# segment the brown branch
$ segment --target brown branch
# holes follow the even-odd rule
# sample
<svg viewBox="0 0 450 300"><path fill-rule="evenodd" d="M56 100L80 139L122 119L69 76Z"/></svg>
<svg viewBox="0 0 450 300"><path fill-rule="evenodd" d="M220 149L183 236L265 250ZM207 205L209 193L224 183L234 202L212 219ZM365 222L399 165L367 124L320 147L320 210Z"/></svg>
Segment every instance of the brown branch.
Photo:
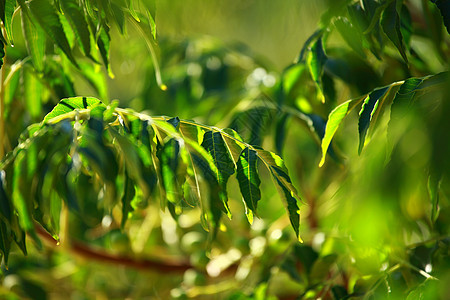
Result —
<svg viewBox="0 0 450 300"><path fill-rule="evenodd" d="M77 256L91 260L94 260L107 263L129 267L142 270L151 270L166 273L171 272L178 273L182 273L189 269L194 268L192 265L186 262L164 261L160 261L149 259L137 258L109 253L106 252L102 249L95 249L80 242L75 241L71 241L69 245L64 245L67 247L60 247L68 250ZM38 235L45 243L54 248L58 248L58 242L46 231L40 226L36 224L35 229Z"/></svg>

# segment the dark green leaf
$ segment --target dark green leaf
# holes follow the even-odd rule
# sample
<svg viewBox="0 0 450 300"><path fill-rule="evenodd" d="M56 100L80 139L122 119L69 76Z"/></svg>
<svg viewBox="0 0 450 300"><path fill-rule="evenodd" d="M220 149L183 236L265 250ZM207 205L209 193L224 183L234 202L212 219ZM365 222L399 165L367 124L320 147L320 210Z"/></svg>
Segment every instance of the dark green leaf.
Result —
<svg viewBox="0 0 450 300"><path fill-rule="evenodd" d="M224 140L225 146L227 147L228 151L231 155L232 160L236 164L239 159L241 153L243 149L244 148L245 148L243 139L242 138L237 132L232 129L228 128L226 128L221 131L222 132L222 136Z"/></svg>
<svg viewBox="0 0 450 300"><path fill-rule="evenodd" d="M297 238L301 241L299 233L300 210L296 202L301 200L295 187L293 186L286 167L283 160L280 157L273 153L265 150L255 149L259 157L269 170L275 183L280 196L286 209L292 226L296 234Z"/></svg>
<svg viewBox="0 0 450 300"><path fill-rule="evenodd" d="M399 11L401 11L402 3L403 1L399 0L395 0L388 5L384 11L381 22L384 32L397 48L405 62L408 63L408 59L405 50L405 45L402 34L400 28L401 28L401 24L400 20Z"/></svg>
<svg viewBox="0 0 450 300"><path fill-rule="evenodd" d="M0 223L2 219L8 222L9 223L11 222L12 212L10 202L10 200L6 192L5 187L4 179L5 175L4 171L0 171L0 212L1 214L0 219Z"/></svg>
<svg viewBox="0 0 450 300"><path fill-rule="evenodd" d="M128 218L129 213L133 210L131 203L135 195L135 187L132 180L128 175L127 171L125 169L124 180L125 180L124 187L124 191L121 199L122 207L122 213L121 228L123 229Z"/></svg>
<svg viewBox="0 0 450 300"><path fill-rule="evenodd" d="M64 53L73 64L78 67L65 34L56 9L48 0L34 0L29 2L29 8L31 12L39 24L42 28L47 34L58 46Z"/></svg>
<svg viewBox="0 0 450 300"><path fill-rule="evenodd" d="M443 20L443 22L446 28L448 33L450 34L450 1L446 0L432 0L433 3L435 3L439 10L442 16Z"/></svg>
<svg viewBox="0 0 450 300"><path fill-rule="evenodd" d="M3 256L3 258L5 265L7 265L10 251L11 243L12 240L10 230L8 230L7 226L0 218L0 250Z"/></svg>
<svg viewBox="0 0 450 300"><path fill-rule="evenodd" d="M261 199L261 193L259 187L261 182L257 170L257 152L247 147L242 151L237 164L237 177L239 184L240 189L242 194L247 208L251 211L246 213L251 224L252 221L252 214L256 214L258 201Z"/></svg>
<svg viewBox="0 0 450 300"><path fill-rule="evenodd" d="M228 216L231 218L231 214L228 207L228 200L226 191L226 187L228 179L235 172L235 166L231 158L224 141L220 132L207 131L204 135L202 145L208 152L212 157L217 168L216 178L221 188L220 197L226 210Z"/></svg>
<svg viewBox="0 0 450 300"><path fill-rule="evenodd" d="M179 129L180 119L177 117L173 117L175 118L172 118L166 121L169 123L174 126L175 129Z"/></svg>
<svg viewBox="0 0 450 300"><path fill-rule="evenodd" d="M125 18L124 13L121 8L117 5L115 3L111 2L110 4L114 19L118 26L121 34L124 34L125 32Z"/></svg>
<svg viewBox="0 0 450 300"><path fill-rule="evenodd" d="M70 112L76 109L85 109L92 108L96 106L104 106L102 102L96 98L90 97L73 97L71 98L67 98L63 99L54 107L52 111L45 116L43 122L46 123L52 119L59 116Z"/></svg>
<svg viewBox="0 0 450 300"><path fill-rule="evenodd" d="M275 143L276 149L278 153L282 153L287 131L286 125L289 118L289 114L283 114L281 118L278 119L276 124L275 139Z"/></svg>
<svg viewBox="0 0 450 300"><path fill-rule="evenodd" d="M216 176L217 171L215 165L210 163L208 159L196 153L192 153L191 155L193 162L198 168L201 172L208 185L209 189L209 207L202 207L202 217L201 215L202 226L210 232L212 233L212 239L216 236L220 221L222 213L225 209L219 195L221 191L221 188L218 183ZM207 224L210 227L205 228Z"/></svg>
<svg viewBox="0 0 450 300"><path fill-rule="evenodd" d="M90 32L81 7L79 5L78 1L74 0L65 0L60 2L61 7L71 26L80 45L82 49L84 54L88 57L92 58L91 53Z"/></svg>
<svg viewBox="0 0 450 300"><path fill-rule="evenodd" d="M360 115L358 124L359 136L359 144L358 153L360 154L364 146L366 135L374 114L378 107L380 101L385 95L389 88L390 87L384 87L382 88L376 89L369 94L365 99L359 114Z"/></svg>

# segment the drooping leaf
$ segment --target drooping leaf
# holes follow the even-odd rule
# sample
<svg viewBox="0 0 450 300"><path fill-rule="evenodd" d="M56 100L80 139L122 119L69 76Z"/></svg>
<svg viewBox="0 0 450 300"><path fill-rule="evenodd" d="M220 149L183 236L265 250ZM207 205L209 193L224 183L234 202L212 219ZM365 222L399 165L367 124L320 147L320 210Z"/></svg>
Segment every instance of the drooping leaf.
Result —
<svg viewBox="0 0 450 300"><path fill-rule="evenodd" d="M286 137L287 130L286 126L289 118L289 114L285 113L286 114L283 114L281 118L278 119L276 124L275 139L275 143L276 149L278 153L282 153L283 148Z"/></svg>
<svg viewBox="0 0 450 300"><path fill-rule="evenodd" d="M121 228L123 229L126 223L129 214L133 209L131 205L131 201L132 201L135 195L135 187L132 180L128 175L127 171L125 171L124 178L124 190L123 194L121 198L122 208L122 213Z"/></svg>
<svg viewBox="0 0 450 300"><path fill-rule="evenodd" d="M25 102L27 106L29 113L33 119L40 118L41 116L42 105L41 101L43 88L42 84L36 76L29 70L24 70L23 75L23 82Z"/></svg>
<svg viewBox="0 0 450 300"><path fill-rule="evenodd" d="M242 194L247 208L251 212L246 212L248 219L251 224L252 221L252 214L257 215L257 206L258 202L261 198L261 193L259 187L261 182L257 170L257 158L258 156L256 151L246 147L241 153L237 162L237 177L239 184L240 189Z"/></svg>
<svg viewBox="0 0 450 300"><path fill-rule="evenodd" d="M226 147L227 147L228 151L231 155L232 160L236 165L239 158L242 151L245 147L243 144L244 142L243 138L235 131L234 130L229 128L226 128L221 131L222 132L222 136Z"/></svg>
<svg viewBox="0 0 450 300"><path fill-rule="evenodd" d="M369 94L364 100L359 116L358 128L359 132L359 144L358 153L360 154L364 145L366 135L374 114L378 107L379 102L385 95L389 88L390 87L385 87L376 89Z"/></svg>
<svg viewBox="0 0 450 300"><path fill-rule="evenodd" d="M223 205L222 200L219 195L221 191L221 188L217 180L216 175L216 168L214 164L208 161L213 159L208 159L209 154L210 153L206 152L207 155L203 156L199 155L193 152L191 156L194 163L200 171L204 179L208 185L209 191L209 200L208 207L202 207L202 214L201 218L202 226L207 230L212 233L212 239L216 236L220 221L222 213L226 209Z"/></svg>
<svg viewBox="0 0 450 300"><path fill-rule="evenodd" d="M366 58L366 57L362 43L363 39L359 31L345 18L340 17L335 20L334 24L343 38L350 47L362 58Z"/></svg>
<svg viewBox="0 0 450 300"><path fill-rule="evenodd" d="M180 191L178 187L177 176L178 167L179 163L179 158L180 146L177 140L173 138L171 138L162 145L157 153L157 155L160 161L160 165L161 175L165 192L166 199L174 204L178 204L181 199L181 195Z"/></svg>
<svg viewBox="0 0 450 300"><path fill-rule="evenodd" d="M10 223L11 222L12 212L10 202L10 200L6 192L4 185L4 179L5 175L4 171L0 171L0 212L1 214L0 219L4 219Z"/></svg>
<svg viewBox="0 0 450 300"><path fill-rule="evenodd" d="M143 178L143 170L144 164L141 159L139 155L139 150L136 144L113 128L109 128L108 131L117 143L119 150L120 155L123 157L125 164L126 172L140 188L144 199L147 199L149 196L151 187L147 185L146 181Z"/></svg>
<svg viewBox="0 0 450 300"><path fill-rule="evenodd" d="M448 33L450 34L450 2L447 0L431 0L438 8L442 16L443 20L443 22L446 28Z"/></svg>
<svg viewBox="0 0 450 300"><path fill-rule="evenodd" d="M343 103L337 107L329 114L328 119L326 126L324 135L321 143L322 153L322 157L320 162L319 167L323 166L328 149L332 139L338 128L343 120L349 113L353 108L357 106L360 102L364 100L364 98L356 98L358 99L349 100Z"/></svg>
<svg viewBox="0 0 450 300"><path fill-rule="evenodd" d="M39 24L46 33L58 46L64 53L67 57L74 65L78 67L75 59L73 55L68 41L65 34L56 9L48 0L33 0L28 3L29 9Z"/></svg>
<svg viewBox="0 0 450 300"><path fill-rule="evenodd" d="M82 9L79 5L78 1L74 0L65 0L59 2L63 11L73 30L76 34L75 35L82 49L84 54L88 57L92 58L91 56L91 52L90 33L89 28L84 16Z"/></svg>
<svg viewBox="0 0 450 300"><path fill-rule="evenodd" d="M402 3L403 1L394 0L386 8L383 13L381 23L384 32L397 48L405 62L408 63L408 59L406 54L405 45L402 34L401 29L401 23L399 13L401 11Z"/></svg>
<svg viewBox="0 0 450 300"><path fill-rule="evenodd" d="M220 198L226 211L227 215L231 218L231 213L228 207L228 199L226 189L227 182L229 177L233 174L235 170L235 166L226 147L221 133L219 132L208 131L204 135L202 145L209 153L212 157L217 168L217 172L215 175L218 183L221 189L220 194Z"/></svg>
<svg viewBox="0 0 450 300"><path fill-rule="evenodd" d="M297 202L301 199L298 194L296 189L293 185L289 176L288 171L283 161L280 157L273 153L265 150L255 149L258 156L261 160L266 166L269 170L275 183L280 196L286 209L292 226L296 234L297 238L301 241L299 233L300 211Z"/></svg>
<svg viewBox="0 0 450 300"><path fill-rule="evenodd" d="M46 39L44 30L39 26L35 26L28 16L24 13L22 13L22 27L24 34L26 47L32 59L35 69L41 73L44 69L44 63L45 45Z"/></svg>
<svg viewBox="0 0 450 300"><path fill-rule="evenodd" d="M45 116L43 123L46 123L52 119L61 115L68 113L77 109L85 109L92 108L96 106L104 106L104 104L99 100L95 98L91 97L72 97L63 99L54 107L52 111Z"/></svg>
<svg viewBox="0 0 450 300"><path fill-rule="evenodd" d="M12 241L11 234L8 229L6 224L0 219L0 249L2 256L6 266L8 264L8 260Z"/></svg>
<svg viewBox="0 0 450 300"><path fill-rule="evenodd" d="M327 59L327 57L324 51L322 43L322 37L319 37L311 47L311 49L307 57L307 64L312 78L316 84L318 90L317 91L318 98L321 102L325 101L323 90L322 81L323 69Z"/></svg>
<svg viewBox="0 0 450 300"><path fill-rule="evenodd" d="M125 32L125 17L124 13L121 8L113 2L110 2L110 5L112 13L113 18L116 23L117 24L121 34L124 34Z"/></svg>
<svg viewBox="0 0 450 300"><path fill-rule="evenodd" d="M110 38L109 31L109 27L105 24L104 23L102 27L101 25L100 31L96 34L98 35L97 41L97 45L98 47L104 64L110 77L110 78L114 78L114 75L112 71L111 66L109 59Z"/></svg>
<svg viewBox="0 0 450 300"><path fill-rule="evenodd" d="M16 158L15 163L13 181L13 188L12 199L14 206L17 211L19 217L20 225L25 231L31 231L34 227L32 219L31 212L33 204L32 203L33 199L30 193L31 180L30 179L30 173L34 173L36 171L28 168L28 163L27 159L26 150L21 150L18 154Z"/></svg>

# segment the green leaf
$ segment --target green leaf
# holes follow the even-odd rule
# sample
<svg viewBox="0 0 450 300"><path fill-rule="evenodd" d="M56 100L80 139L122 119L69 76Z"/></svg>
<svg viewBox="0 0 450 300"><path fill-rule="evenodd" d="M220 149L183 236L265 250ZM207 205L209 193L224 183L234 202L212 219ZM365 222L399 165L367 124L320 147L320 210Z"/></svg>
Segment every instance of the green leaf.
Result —
<svg viewBox="0 0 450 300"><path fill-rule="evenodd" d="M246 147L242 137L235 131L234 130L229 128L226 128L221 130L223 140L226 147L231 156L231 158L233 161L236 166L241 154L242 150Z"/></svg>
<svg viewBox="0 0 450 300"><path fill-rule="evenodd" d="M28 168L29 164L27 159L26 150L21 150L17 155L15 162L13 181L13 187L12 198L14 206L17 211L19 218L20 226L26 231L30 231L34 229L31 213L33 205L32 203L33 199L30 193L31 180L30 175L34 173L35 170Z"/></svg>
<svg viewBox="0 0 450 300"><path fill-rule="evenodd" d="M319 167L323 166L328 149L332 139L344 118L348 115L350 111L360 103L365 98L359 98L357 99L349 100L343 103L337 107L329 114L328 119L326 126L324 135L321 143L322 153L322 157L320 162Z"/></svg>
<svg viewBox="0 0 450 300"><path fill-rule="evenodd" d="M31 57L34 66L37 71L42 72L44 69L44 63L45 45L46 39L44 30L40 26L35 26L32 20L26 14L22 12L22 27L25 39L27 50Z"/></svg>
<svg viewBox="0 0 450 300"><path fill-rule="evenodd" d="M135 143L125 136L121 135L118 131L113 128L109 127L108 131L114 139L114 141L117 145L119 149L119 153L123 158L125 163L125 167L128 175L138 184L143 195L144 199L148 199L150 192L150 187L143 178L143 170L144 164L141 159L139 155L139 150Z"/></svg>
<svg viewBox="0 0 450 300"><path fill-rule="evenodd" d="M71 26L80 45L82 49L84 54L92 59L91 53L90 32L81 7L79 5L78 1L74 0L65 0L59 2L64 13Z"/></svg>
<svg viewBox="0 0 450 300"><path fill-rule="evenodd" d="M110 5L114 20L118 26L119 29L121 34L124 34L125 32L125 17L124 13L121 8L117 5L115 3L111 2Z"/></svg>
<svg viewBox="0 0 450 300"><path fill-rule="evenodd" d="M99 100L95 98L91 97L72 97L70 98L66 98L61 100L53 109L53 110L44 117L43 123L47 123L54 118L73 111L77 109L85 109L92 108L98 106L104 106L104 104Z"/></svg>
<svg viewBox="0 0 450 300"><path fill-rule="evenodd" d="M99 33L98 31L97 45L99 49L101 56L110 78L114 78L114 75L112 71L109 59L110 39L108 26L104 23L101 27Z"/></svg>
<svg viewBox="0 0 450 300"><path fill-rule="evenodd" d="M174 204L178 204L181 199L181 194L178 188L177 175L179 160L180 145L176 139L172 138L163 144L157 152L157 155L160 161L160 165L161 175L163 181L163 185L165 190L165 196L168 200Z"/></svg>
<svg viewBox="0 0 450 300"><path fill-rule="evenodd" d="M297 238L301 241L299 233L300 211L297 202L301 199L298 194L296 188L293 186L286 167L283 160L280 157L273 153L265 150L255 149L258 156L261 160L266 166L269 170L275 183L280 196L286 209L292 226L296 234Z"/></svg>
<svg viewBox="0 0 450 300"><path fill-rule="evenodd" d="M307 57L306 61L312 78L316 84L318 91L318 99L324 102L325 100L323 92L322 80L322 76L325 63L326 63L327 57L324 51L322 43L322 37L319 37L311 47L311 49Z"/></svg>
<svg viewBox="0 0 450 300"><path fill-rule="evenodd" d="M77 67L78 66L73 55L68 41L65 34L56 9L48 0L34 0L29 2L29 8L31 12L36 19L39 24L46 33L56 44L64 53L71 62ZM22 9L23 7L21 3Z"/></svg>
<svg viewBox="0 0 450 300"><path fill-rule="evenodd" d="M239 184L240 189L244 199L246 206L252 214L258 215L256 213L258 201L261 199L261 193L259 187L261 182L257 170L257 158L258 156L256 151L246 147L241 153L237 162L237 177ZM246 213L250 223L252 223L252 219L250 214L247 211Z"/></svg>
<svg viewBox="0 0 450 300"><path fill-rule="evenodd" d="M201 152L197 153L191 153L191 155L193 162L198 168L201 172L208 185L209 189L209 203L208 207L202 207L202 213L201 220L203 228L212 233L211 239L214 239L217 233L222 213L224 209L223 204L219 195L221 191L221 188L217 180L216 175L217 170L215 164L210 162L212 158L208 158L209 154L207 151L205 156L197 155Z"/></svg>
<svg viewBox="0 0 450 300"><path fill-rule="evenodd" d="M340 34L345 41L360 57L365 59L366 57L362 44L363 38L359 31L345 18L339 17L334 22L334 24L338 30Z"/></svg>
<svg viewBox="0 0 450 300"><path fill-rule="evenodd" d="M359 114L358 131L359 129L359 144L358 153L360 154L364 145L366 135L374 114L378 107L380 99L384 97L386 93L389 89L390 86L376 89L369 94L365 99Z"/></svg>
<svg viewBox="0 0 450 300"><path fill-rule="evenodd" d="M28 112L33 119L41 118L42 110L42 105L41 100L42 96L43 86L38 78L29 70L24 70L23 75L23 82L25 102L27 107Z"/></svg>
<svg viewBox="0 0 450 300"><path fill-rule="evenodd" d="M219 185L221 188L220 196L221 200L229 218L231 218L231 213L228 207L228 199L226 191L226 187L228 179L235 172L235 166L231 158L224 141L220 132L207 131L204 135L203 141L201 145L207 150L212 157L217 168L217 172L215 175Z"/></svg>
<svg viewBox="0 0 450 300"><path fill-rule="evenodd" d="M0 17L5 27L6 34L8 39L12 45L14 44L13 40L12 27L12 19L15 8L16 2L16 0L4 0L0 1Z"/></svg>
<svg viewBox="0 0 450 300"><path fill-rule="evenodd" d="M393 43L396 46L405 62L408 63L408 59L405 50L405 45L402 34L400 29L401 27L400 17L398 12L401 11L402 4L403 0L395 0L390 3L386 8L383 13L382 20L381 18L381 23L383 30L387 36Z"/></svg>
<svg viewBox="0 0 450 300"><path fill-rule="evenodd" d="M439 196L440 186L442 179L442 177L434 172L428 176L428 191L431 202L431 221L434 225L439 215Z"/></svg>

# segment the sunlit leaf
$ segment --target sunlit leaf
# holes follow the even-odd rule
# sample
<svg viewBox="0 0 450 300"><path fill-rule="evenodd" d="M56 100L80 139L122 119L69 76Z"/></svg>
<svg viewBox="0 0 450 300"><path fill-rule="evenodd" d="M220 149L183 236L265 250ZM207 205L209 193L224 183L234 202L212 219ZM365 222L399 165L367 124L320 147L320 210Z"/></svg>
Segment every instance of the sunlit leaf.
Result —
<svg viewBox="0 0 450 300"><path fill-rule="evenodd" d="M325 130L325 133L323 137L321 145L322 151L322 157L319 166L323 165L325 161L326 154L332 139L344 118L348 115L350 111L360 103L365 98L360 98L358 99L348 100L337 107L329 114L328 119Z"/></svg>
<svg viewBox="0 0 450 300"><path fill-rule="evenodd" d="M237 177L239 184L240 189L244 199L246 206L252 213L252 214L257 215L257 206L258 202L261 198L261 193L259 187L261 182L258 174L257 167L257 160L258 156L256 151L251 149L247 147L242 151L238 161L237 162Z"/></svg>
<svg viewBox="0 0 450 300"><path fill-rule="evenodd" d="M76 34L75 35L82 49L84 54L88 57L92 58L91 55L90 32L81 7L79 5L78 1L74 0L65 0L59 2L73 30Z"/></svg>
<svg viewBox="0 0 450 300"><path fill-rule="evenodd" d="M68 113L77 109L85 109L95 107L93 106L103 105L101 101L95 98L91 97L73 97L71 98L67 98L63 99L54 107L52 111L45 116L43 122L46 123L52 119L61 115Z"/></svg>
<svg viewBox="0 0 450 300"><path fill-rule="evenodd" d="M364 100L361 110L359 114L360 115L358 124L359 136L359 144L358 153L360 154L364 146L366 135L374 114L378 107L380 101L385 95L389 88L390 87L385 87L376 89L369 94Z"/></svg>
<svg viewBox="0 0 450 300"><path fill-rule="evenodd" d="M98 32L97 45L99 49L103 62L107 70L108 74L111 78L114 78L114 75L112 71L111 66L109 59L110 40L109 29L108 27L105 23L102 27L101 25L100 31Z"/></svg>
<svg viewBox="0 0 450 300"><path fill-rule="evenodd" d="M12 19L15 8L16 2L16 0L4 0L0 1L0 17L5 27L6 34L8 39L12 45L14 44L13 40L12 29Z"/></svg>
<svg viewBox="0 0 450 300"><path fill-rule="evenodd" d="M73 55L68 41L65 34L56 9L48 0L33 0L28 3L29 9L39 24L46 33L58 46L64 53L71 62L76 66L78 66ZM21 4L22 8L24 6Z"/></svg>
<svg viewBox="0 0 450 300"><path fill-rule="evenodd" d="M322 80L323 68L327 59L327 57L324 51L322 43L322 37L319 37L311 47L311 49L307 57L306 61L312 78L316 84L318 91L318 99L324 102L325 100L323 92Z"/></svg>
<svg viewBox="0 0 450 300"><path fill-rule="evenodd" d="M44 71L44 63L45 45L46 39L44 30L40 27L33 24L33 23L25 13L22 13L22 25L23 31L25 38L25 42L28 52L32 58L33 64L36 70L40 72Z"/></svg>

